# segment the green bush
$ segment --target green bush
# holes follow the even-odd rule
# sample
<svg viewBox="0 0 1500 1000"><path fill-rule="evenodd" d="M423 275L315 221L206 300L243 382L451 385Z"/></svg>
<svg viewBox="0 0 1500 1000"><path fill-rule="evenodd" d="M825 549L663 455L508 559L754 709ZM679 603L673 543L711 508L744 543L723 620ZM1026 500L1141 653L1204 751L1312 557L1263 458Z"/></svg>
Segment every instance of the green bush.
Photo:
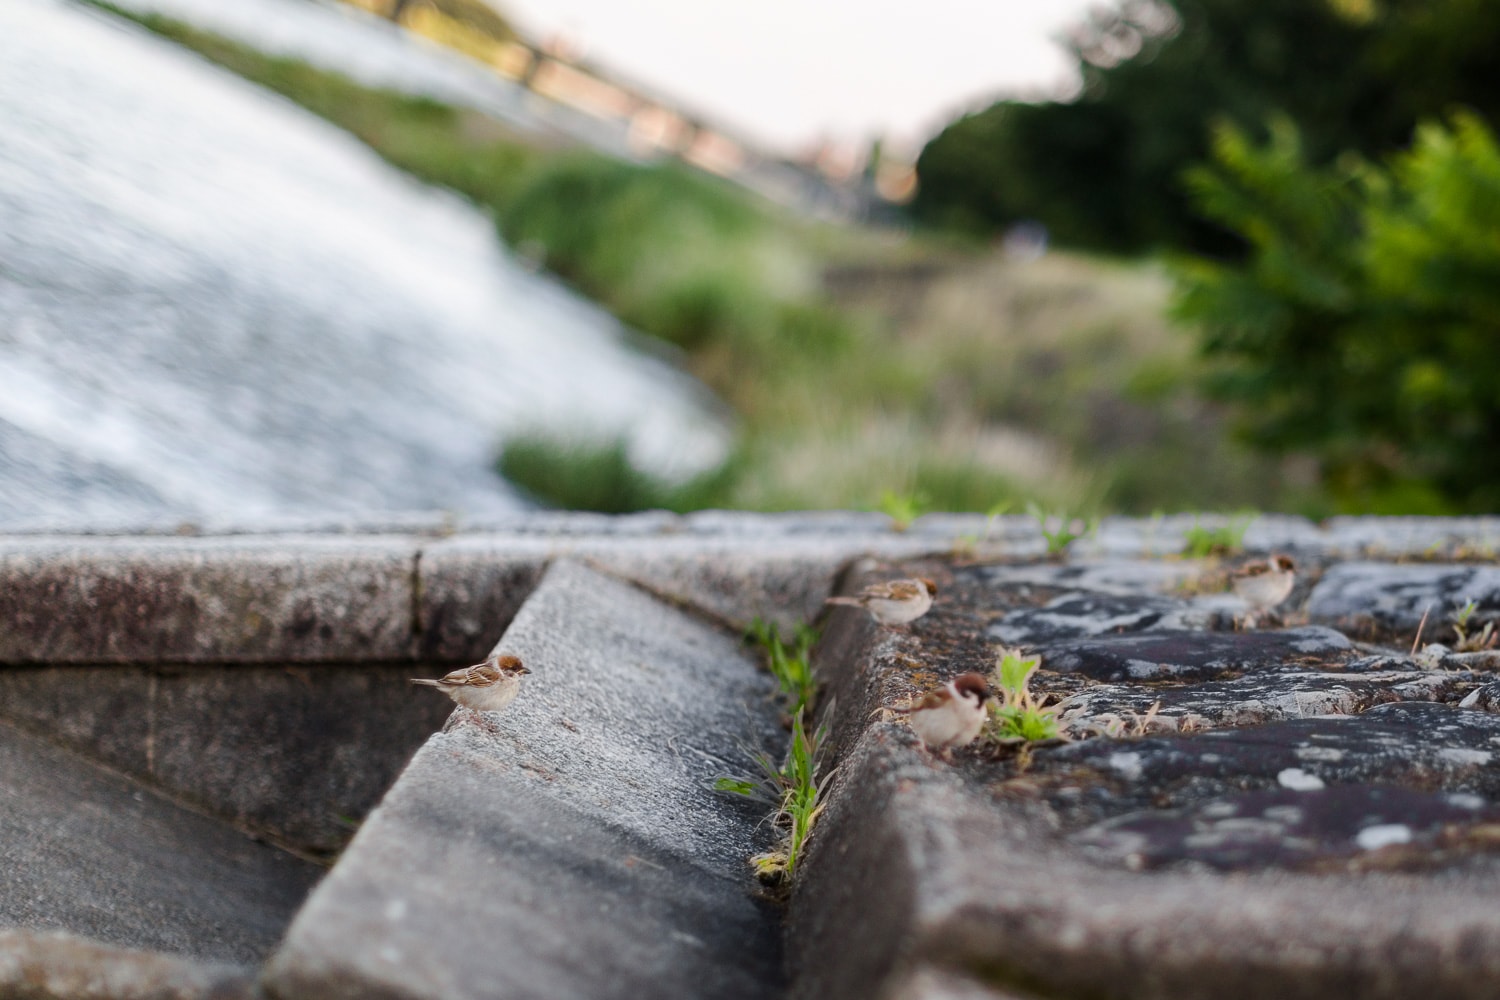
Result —
<svg viewBox="0 0 1500 1000"><path fill-rule="evenodd" d="M582 154L561 158L537 170L501 213L501 229L512 244L532 248L547 266L608 307L625 322L691 350L719 340L755 351L772 346L781 335L782 308L798 303L812 267L798 264L802 256L749 198L714 179L678 165L640 166Z"/></svg>
<svg viewBox="0 0 1500 1000"><path fill-rule="evenodd" d="M1200 327L1203 350L1219 364L1209 387L1218 395L1238 403L1241 426L1254 442L1271 449L1307 452L1319 458L1326 487L1343 509L1390 513L1490 512L1500 507L1500 367L1495 357L1500 340L1500 151L1490 130L1474 115L1460 114L1449 125L1423 124L1411 149L1378 166L1351 156L1326 169L1307 167L1295 129L1281 121L1263 146L1228 126L1217 131L1212 164L1189 176L1199 209L1243 235L1252 250L1243 265L1201 260L1181 264L1175 314Z"/></svg>
<svg viewBox="0 0 1500 1000"><path fill-rule="evenodd" d="M683 512L719 505L734 477L736 467L733 459L720 469L685 483L671 484L638 469L629 459L627 446L623 440L605 441L572 440L546 434L519 435L506 444L497 464L500 475L541 502L557 508L613 513L659 509Z"/></svg>
<svg viewBox="0 0 1500 1000"><path fill-rule="evenodd" d="M1124 0L1095 7L1068 37L1083 85L1078 97L1066 102L1002 102L952 123L923 150L917 165L920 184L912 212L924 223L989 232L1026 218L1042 221L1060 244L1131 253L1165 245L1211 253L1238 250L1224 233L1195 216L1180 183L1181 171L1208 154L1212 121L1222 117L1255 129L1271 114L1284 113L1298 124L1310 162L1328 164L1344 149L1379 157L1408 144L1415 122L1463 104L1492 122L1500 120L1500 95L1490 65L1500 41L1500 5L1488 0Z"/></svg>

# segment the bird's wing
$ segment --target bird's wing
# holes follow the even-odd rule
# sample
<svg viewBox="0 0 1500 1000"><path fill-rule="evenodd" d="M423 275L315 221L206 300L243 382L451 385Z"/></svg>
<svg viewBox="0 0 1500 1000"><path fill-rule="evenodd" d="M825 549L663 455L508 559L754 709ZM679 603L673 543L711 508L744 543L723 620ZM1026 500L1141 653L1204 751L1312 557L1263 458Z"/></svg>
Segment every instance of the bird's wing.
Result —
<svg viewBox="0 0 1500 1000"><path fill-rule="evenodd" d="M939 708L949 702L952 696L946 688L940 688L929 692L920 698L913 701L903 707L892 709L903 714L908 714L915 711Z"/></svg>
<svg viewBox="0 0 1500 1000"><path fill-rule="evenodd" d="M497 683L502 677L501 671L492 661L455 670L441 678L440 683L445 686L460 686L483 687Z"/></svg>
<svg viewBox="0 0 1500 1000"><path fill-rule="evenodd" d="M911 580L904 579L869 585L863 589L861 596L866 599L897 600L909 600L915 597L921 588L921 584Z"/></svg>

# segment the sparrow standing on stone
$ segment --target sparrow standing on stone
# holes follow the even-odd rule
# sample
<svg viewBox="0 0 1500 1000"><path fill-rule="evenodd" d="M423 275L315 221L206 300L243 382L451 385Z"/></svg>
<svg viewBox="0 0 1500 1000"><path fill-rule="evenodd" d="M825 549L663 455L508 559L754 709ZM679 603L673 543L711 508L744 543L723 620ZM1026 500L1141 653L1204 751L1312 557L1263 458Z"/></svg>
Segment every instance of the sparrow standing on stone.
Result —
<svg viewBox="0 0 1500 1000"><path fill-rule="evenodd" d="M439 679L410 679L413 684L435 687L447 694L460 706L478 711L497 712L513 701L520 689L521 677L531 672L516 656L495 654L482 663L456 670Z"/></svg>
<svg viewBox="0 0 1500 1000"><path fill-rule="evenodd" d="M952 747L965 745L978 736L988 716L987 702L992 693L987 680L979 673L969 672L960 675L907 706L894 710L908 716L909 725L927 748L940 751L946 759Z"/></svg>
<svg viewBox="0 0 1500 1000"><path fill-rule="evenodd" d="M825 603L837 605L862 607L868 610L877 623L887 626L908 624L924 615L930 608L937 591L935 583L929 578L911 578L870 585L857 596L828 598Z"/></svg>
<svg viewBox="0 0 1500 1000"><path fill-rule="evenodd" d="M1250 609L1245 620L1246 627L1253 627L1257 617L1278 605L1288 597L1295 583L1295 565L1288 556L1277 555L1268 559L1249 563L1236 570L1230 579L1234 593L1247 603Z"/></svg>

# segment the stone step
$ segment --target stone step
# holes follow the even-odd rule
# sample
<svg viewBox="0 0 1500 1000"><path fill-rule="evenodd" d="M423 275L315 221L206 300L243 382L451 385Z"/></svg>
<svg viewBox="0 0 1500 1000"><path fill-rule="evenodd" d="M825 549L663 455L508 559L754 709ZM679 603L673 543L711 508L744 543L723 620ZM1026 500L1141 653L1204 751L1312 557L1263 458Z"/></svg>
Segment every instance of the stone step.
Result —
<svg viewBox="0 0 1500 1000"><path fill-rule="evenodd" d="M770 997L782 994L778 911L756 900L746 858L767 846L772 834L761 807L710 790L715 776L746 771L747 750L762 747L778 754L785 738L777 719L773 682L736 636L584 566L565 561L552 565L496 648L520 656L532 671L517 700L499 714L461 710L419 751L296 919L264 975L264 988L282 1000L379 997L443 1000L502 998Z"/></svg>

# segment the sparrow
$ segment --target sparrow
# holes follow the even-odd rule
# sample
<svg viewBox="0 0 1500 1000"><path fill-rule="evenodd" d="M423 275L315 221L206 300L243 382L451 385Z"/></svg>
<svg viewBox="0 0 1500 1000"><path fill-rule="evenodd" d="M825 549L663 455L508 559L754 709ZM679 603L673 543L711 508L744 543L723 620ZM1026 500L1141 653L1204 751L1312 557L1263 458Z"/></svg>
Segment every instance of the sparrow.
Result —
<svg viewBox="0 0 1500 1000"><path fill-rule="evenodd" d="M1246 618L1246 626L1253 626L1256 617L1280 604L1290 593L1295 583L1295 564L1288 556L1277 555L1265 560L1260 560L1246 564L1235 571L1231 578L1231 583L1234 593L1249 605L1250 610Z"/></svg>
<svg viewBox="0 0 1500 1000"><path fill-rule="evenodd" d="M969 672L960 675L905 707L894 710L907 716L910 726L927 748L941 751L946 758L951 747L966 745L978 736L988 716L987 701L993 695L987 680L979 673Z"/></svg>
<svg viewBox="0 0 1500 1000"><path fill-rule="evenodd" d="M859 595L851 597L830 597L824 603L837 605L862 607L868 610L877 623L887 626L907 624L919 618L929 610L937 591L935 583L929 578L909 578L867 586Z"/></svg>
<svg viewBox="0 0 1500 1000"><path fill-rule="evenodd" d="M478 711L499 711L513 701L520 689L521 677L531 672L516 656L495 654L482 663L455 670L439 679L410 679L413 684L435 687L447 694L460 706Z"/></svg>

